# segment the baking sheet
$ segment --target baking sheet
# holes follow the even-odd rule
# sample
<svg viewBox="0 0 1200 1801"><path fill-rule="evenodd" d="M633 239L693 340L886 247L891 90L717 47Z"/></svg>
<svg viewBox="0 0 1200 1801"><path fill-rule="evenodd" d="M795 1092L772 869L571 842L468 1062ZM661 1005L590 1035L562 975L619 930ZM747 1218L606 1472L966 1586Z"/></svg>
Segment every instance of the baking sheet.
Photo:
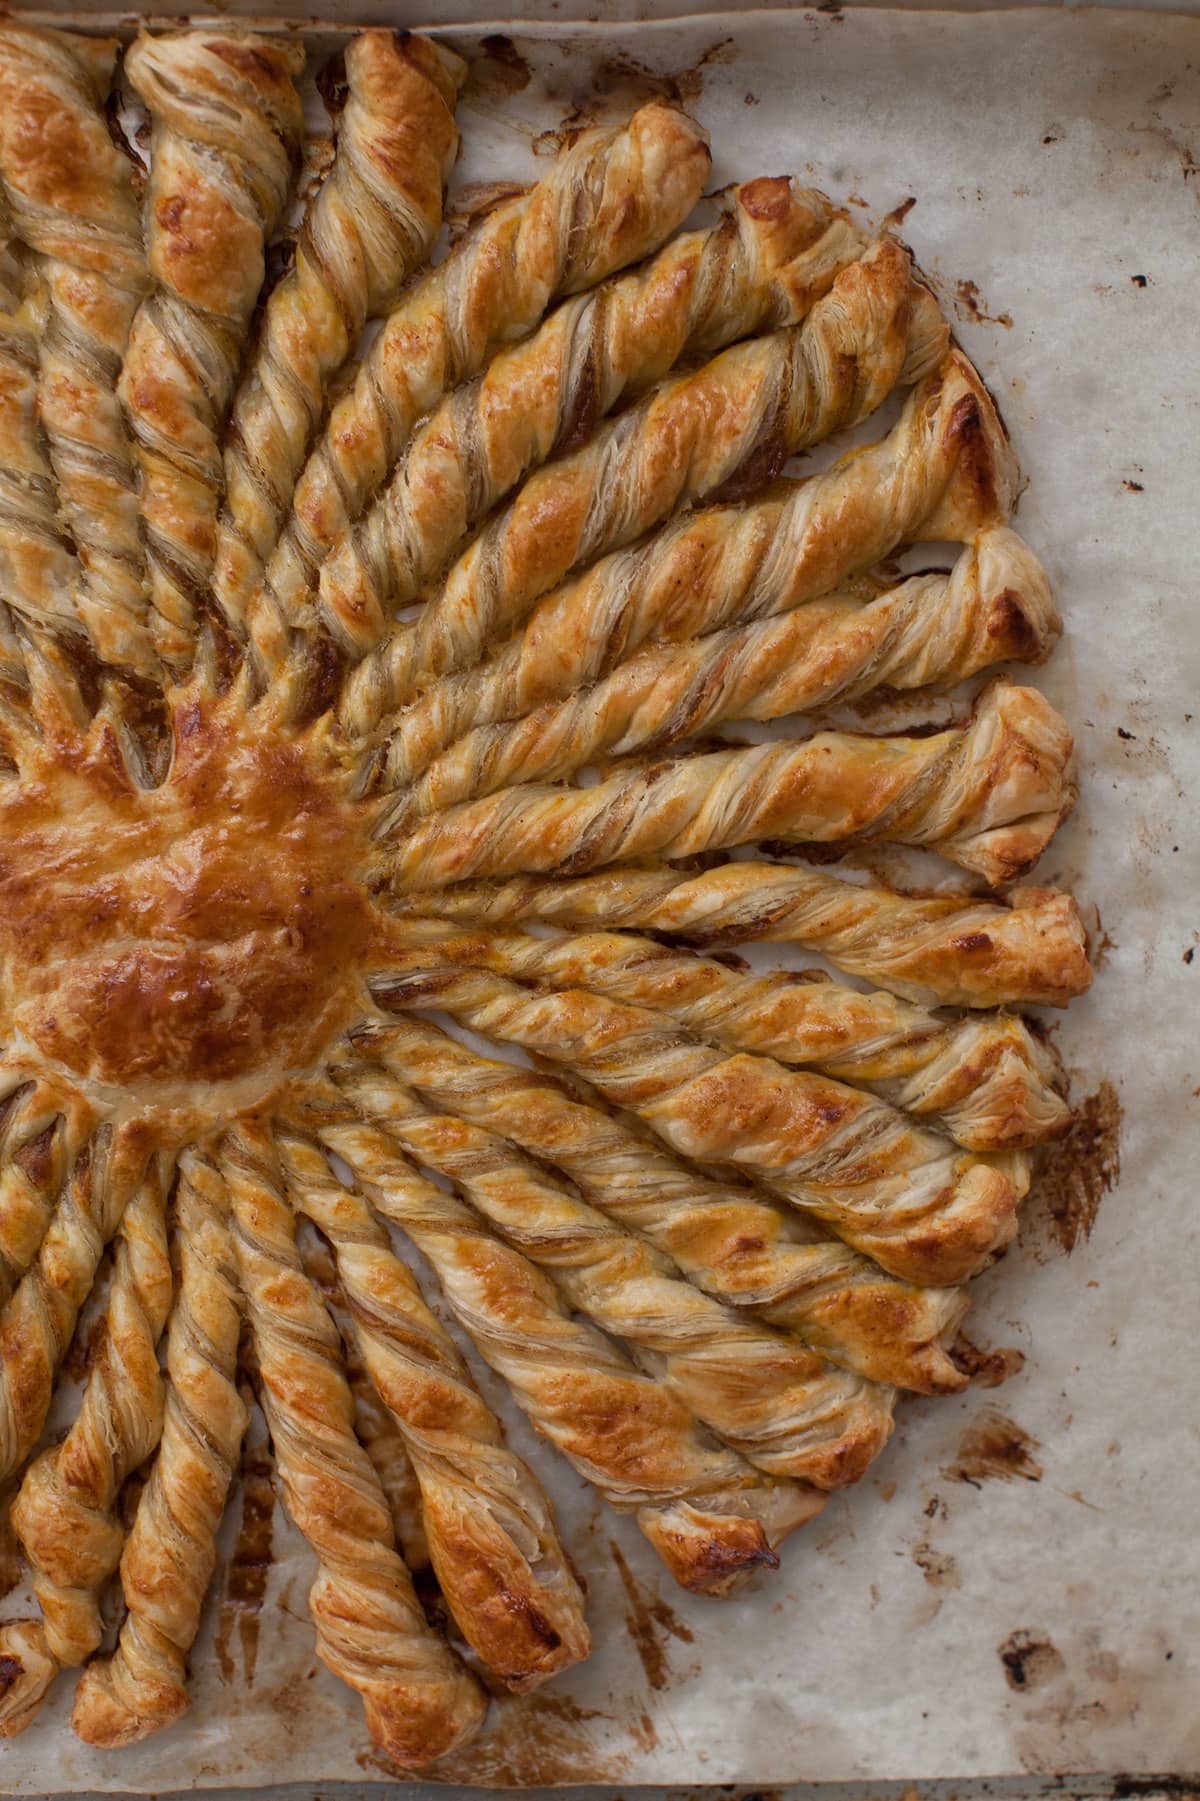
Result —
<svg viewBox="0 0 1200 1801"><path fill-rule="evenodd" d="M1159 1772L1200 1768L1195 1491L1196 1168L1200 1111L1200 874L1189 798L1200 773L1200 638L1194 580L1200 337L1194 280L1200 199L1200 20L1139 13L837 11L722 15L652 26L519 28L514 47L479 65L459 108L465 143L455 187L536 173L535 140L580 105L599 117L667 75L713 134L715 183L792 170L881 216L915 198L902 227L1004 410L1030 483L1017 518L1058 585L1069 634L1040 680L1077 727L1084 785L1080 811L1051 847L1038 876L1070 884L1091 909L1101 949L1099 982L1058 1031L1084 1115L1013 1252L978 1285L968 1332L980 1346L1021 1353L996 1362L1003 1386L901 1405L894 1442L867 1480L787 1547L781 1573L720 1604L673 1592L631 1522L617 1518L516 1421L512 1437L544 1474L589 1587L597 1647L589 1662L531 1698L498 1702L486 1737L438 1770L443 1779L484 1784L783 1782L1100 1771ZM194 1656L193 1710L180 1727L120 1754L89 1751L69 1734L70 1683L64 1680L35 1730L0 1750L0 1789L17 1794L378 1778L356 1699L316 1663L304 1601L312 1563L279 1515L256 1643L225 1602L212 1607Z"/></svg>

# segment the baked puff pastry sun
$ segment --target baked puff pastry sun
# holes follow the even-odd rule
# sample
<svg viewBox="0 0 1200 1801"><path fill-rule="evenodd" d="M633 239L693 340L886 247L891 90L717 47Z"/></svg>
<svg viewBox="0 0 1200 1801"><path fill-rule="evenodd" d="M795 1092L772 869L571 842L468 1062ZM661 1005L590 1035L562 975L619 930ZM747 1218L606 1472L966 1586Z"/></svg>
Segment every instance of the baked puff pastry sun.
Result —
<svg viewBox="0 0 1200 1801"><path fill-rule="evenodd" d="M710 176L704 132L665 101L569 142L536 183L500 201L432 265L458 145L459 55L422 37L365 30L326 74L336 149L277 282L263 287L294 199L305 131L298 43L208 26L117 42L0 28L0 1504L34 1607L0 1624L0 1733L20 1733L70 1671L74 1730L91 1746L123 1746L175 1722L252 1411L266 1423L276 1492L311 1548L316 1650L361 1699L376 1748L406 1769L430 1764L484 1726L488 1683L524 1692L588 1655L585 1596L539 1473L514 1450L475 1379L475 1358L497 1373L546 1445L636 1523L679 1584L714 1597L779 1564L781 1544L885 1448L898 1389L952 1394L967 1380L950 1354L972 1278L1010 1242L1038 1149L1070 1121L1061 1067L1021 1003L1065 1003L1091 979L1075 903L1022 882L1074 800L1070 729L1011 666L1043 661L1060 629L1044 570L1010 525L1018 472L997 412L899 241L866 236L821 194L776 176L747 179L684 231ZM895 691L937 693L984 678L950 723L893 735L850 728L827 710ZM920 846L970 874L921 899L828 867L872 845ZM789 480L788 459L857 424L895 393L893 423L865 448ZM745 942L792 942L843 972L836 978L722 955ZM953 568L904 576L886 562L923 538L960 546ZM116 104L141 113L140 158L113 138ZM92 1348L81 1390L59 1376L78 1330Z"/></svg>

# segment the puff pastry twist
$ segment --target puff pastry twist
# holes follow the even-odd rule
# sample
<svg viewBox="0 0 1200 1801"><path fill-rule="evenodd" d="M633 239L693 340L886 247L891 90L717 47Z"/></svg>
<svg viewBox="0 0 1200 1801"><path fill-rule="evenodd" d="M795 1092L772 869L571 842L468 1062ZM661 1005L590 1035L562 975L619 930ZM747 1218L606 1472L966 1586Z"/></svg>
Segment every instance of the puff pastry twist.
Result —
<svg viewBox="0 0 1200 1801"><path fill-rule="evenodd" d="M414 949L407 970L373 983L375 997L388 1007L437 1006L473 1029L572 1067L611 1101L636 1112L675 1150L697 1162L729 1162L758 1174L775 1190L894 1274L915 1283L955 1284L984 1267L1016 1231L1017 1182L1028 1183L1020 1164L1004 1167L958 1152L941 1136L913 1125L883 1101L821 1076L786 1069L767 1057L724 1053L690 1039L661 1015L576 989L565 993L533 992L494 974L458 970Z"/></svg>
<svg viewBox="0 0 1200 1801"><path fill-rule="evenodd" d="M706 1296L684 1279L670 1259L557 1183L503 1138L425 1103L397 1079L389 1093L387 1130L415 1160L449 1178L507 1242L547 1273L570 1306L628 1347L641 1367L676 1391L695 1417L757 1467L773 1475L792 1477L828 1490L858 1480L885 1444L891 1431L892 1392L831 1368L816 1354ZM441 1071L443 1085L453 1088L453 1053Z"/></svg>
<svg viewBox="0 0 1200 1801"><path fill-rule="evenodd" d="M971 721L921 738L824 731L805 740L695 753L647 767L636 765L588 788L562 789L539 783L512 787L421 820L396 844L379 850L379 874L395 888L437 888L463 878L531 871L578 875L610 863L652 856L678 858L763 840L860 844L880 840L930 847L996 885L1015 880L1030 868L1074 803L1073 744L1067 724L1039 691L998 680L978 699ZM393 833L392 813L385 806L376 831L385 839Z"/></svg>
<svg viewBox="0 0 1200 1801"><path fill-rule="evenodd" d="M24 1072L15 1069L4 1076L12 1086L4 1102L0 1128L0 1307L4 1306L35 1259L49 1225L71 1162L83 1145L93 1122L92 1112L80 1095L45 1079L20 1080Z"/></svg>
<svg viewBox="0 0 1200 1801"><path fill-rule="evenodd" d="M276 1129L276 1140L292 1201L322 1232L331 1244L357 1350L371 1383L398 1427L415 1470L430 1560L449 1609L472 1648L509 1688L523 1692L587 1655L590 1645L579 1586L557 1535L551 1507L532 1471L506 1446L500 1425L477 1391L451 1338L425 1304L410 1270L393 1254L388 1237L361 1196L346 1190L317 1146L295 1131ZM341 1095L314 1100L314 1115L330 1127L349 1112Z"/></svg>
<svg viewBox="0 0 1200 1801"><path fill-rule="evenodd" d="M588 445L532 476L509 507L484 529L449 572L443 588L415 623L398 627L347 681L341 715L351 737L435 677L478 661L485 646L517 625L538 599L576 566L639 536L676 508L720 488L735 476L748 485L765 485L791 454L866 416L901 381L916 381L940 361L947 344L946 328L929 292L912 279L908 254L887 240L844 269L802 324L732 347L694 374L669 381L594 435ZM387 622L375 608L336 613L339 560L333 556L321 569L321 604L348 651L362 658L385 633Z"/></svg>
<svg viewBox="0 0 1200 1801"><path fill-rule="evenodd" d="M202 1606L215 1564L217 1533L247 1422L247 1410L236 1384L241 1305L226 1188L215 1168L193 1150L182 1155L172 1204L171 1238L179 1275L166 1330L168 1380L161 1441L121 1556L120 1575L126 1612L114 1651L89 1663L79 1678L72 1715L73 1730L87 1743L110 1749L141 1740L170 1724L187 1710L186 1660L199 1627Z"/></svg>
<svg viewBox="0 0 1200 1801"><path fill-rule="evenodd" d="M1013 532L998 527L962 553L952 572L914 576L894 587L828 595L778 619L717 631L683 644L653 643L590 688L573 686L568 698L543 705L509 724L477 727L437 758L389 819L406 821L518 782L560 779L608 755L655 754L702 730L736 718L765 721L859 699L881 688L949 687L1000 661L1044 662L1059 634L1059 621L1039 562ZM408 760L394 739L388 755L388 778ZM505 681L488 670L476 687Z"/></svg>
<svg viewBox="0 0 1200 1801"><path fill-rule="evenodd" d="M39 421L39 339L47 325L44 283L31 281L17 259L11 215L0 187L0 595L0 682L7 683L6 710L28 690L29 680L20 639L11 615L47 632L83 637L86 630L80 608L81 571L70 538L59 515L55 480ZM14 757L29 720L19 710L9 716L10 749Z"/></svg>
<svg viewBox="0 0 1200 1801"><path fill-rule="evenodd" d="M496 883L464 883L438 892L436 909L440 920L491 926L535 920L575 929L609 926L655 932L703 950L755 941L793 942L822 955L837 966L921 1005L950 1004L974 1008L1023 1004L1064 1005L1088 989L1092 978L1082 922L1074 899L1062 891L1030 887L1014 889L1007 903L956 894L916 897L832 877L824 872L778 862L736 861L698 872L665 866L621 869L588 877L557 879L537 876ZM428 911L428 898L418 892L392 901L395 914L410 918Z"/></svg>
<svg viewBox="0 0 1200 1801"><path fill-rule="evenodd" d="M344 1374L336 1329L302 1265L268 1129L246 1122L228 1137L221 1156L235 1223L236 1252L262 1380L263 1403L288 1511L317 1556L318 1574L308 1597L322 1661L361 1696L372 1741L402 1767L420 1767L443 1755L478 1730L487 1706L485 1694L427 1622L395 1544L390 1513L374 1467L353 1433L354 1401Z"/></svg>
<svg viewBox="0 0 1200 1801"><path fill-rule="evenodd" d="M586 1322L571 1317L554 1286L521 1255L502 1243L466 1205L419 1175L388 1132L394 1076L361 1060L331 1071L364 1120L322 1129L323 1141L349 1164L376 1211L402 1228L432 1264L450 1306L485 1360L507 1380L517 1402L541 1432L616 1506L636 1510L639 1525L681 1586L721 1594L753 1567L777 1564L775 1545L819 1508L822 1498L811 1488L762 1476L735 1453L711 1442L673 1392L638 1370L618 1347Z"/></svg>
<svg viewBox="0 0 1200 1801"><path fill-rule="evenodd" d="M896 427L880 442L845 456L830 470L800 482L776 484L758 501L682 514L649 538L608 556L539 601L525 625L480 666L437 681L389 723L387 778L396 787L415 781L443 748L478 726L511 719L603 679L649 642L683 645L692 637L771 618L829 593L929 527L929 536L987 543L1004 562L1023 553L1019 541L998 534L1011 507L1017 473L1007 441L983 384L961 352L954 351L909 396ZM1053 630L1054 608L1038 565L1027 552L1020 579L1029 585L1028 608L1035 633ZM381 687L354 722L363 732L377 722L388 696ZM997 564L979 570L980 587L990 586ZM960 582L970 581L970 563L963 563ZM1003 620L1010 638L1018 625Z"/></svg>
<svg viewBox="0 0 1200 1801"><path fill-rule="evenodd" d="M335 548L320 575L321 606L335 626L344 621L353 637L368 619L377 626L429 584L473 526L535 468L586 443L599 421L628 396L663 378L683 355L715 350L767 326L791 325L806 315L845 267L863 253L864 241L844 220L835 220L824 196L762 179L735 191L723 225L675 239L644 267L560 306L531 338L496 357L479 379L442 403L414 436L386 488L359 526Z"/></svg>
<svg viewBox="0 0 1200 1801"><path fill-rule="evenodd" d="M164 1160L156 1157L123 1214L103 1328L78 1413L62 1443L44 1453L28 1468L12 1510L13 1523L33 1573L34 1589L43 1613L47 1648L60 1667L83 1663L98 1646L104 1630L99 1606L106 1586L118 1567L124 1536L116 1509L123 1482L157 1449L162 1426L163 1388L156 1352L172 1299L172 1277L167 1245Z"/></svg>
<svg viewBox="0 0 1200 1801"><path fill-rule="evenodd" d="M828 1359L877 1381L929 1392L957 1392L967 1381L943 1351L966 1307L958 1292L905 1285L739 1176L701 1171L677 1158L649 1130L607 1110L592 1090L582 1099L553 1077L479 1055L422 1021L405 1017L372 1035L372 1054L416 1084L440 1106L487 1127L568 1176L591 1203L665 1252L699 1289L732 1306L747 1308L821 1351Z"/></svg>
<svg viewBox="0 0 1200 1801"><path fill-rule="evenodd" d="M118 45L113 41L9 26L0 31L0 173L17 233L33 253L45 295L46 317L37 339L40 376L38 415L56 480L60 518L77 550L81 577L77 590L80 621L102 658L153 673L156 663L146 617L146 566L140 535L135 463L116 389L132 322L150 284L131 161L111 137L105 112Z"/></svg>
<svg viewBox="0 0 1200 1801"><path fill-rule="evenodd" d="M365 321L388 308L405 281L427 259L441 224L443 188L459 146L453 106L467 66L453 52L440 49L425 37L381 29L359 32L344 52L347 96L337 121L336 160L306 214L291 267L267 300L252 363L234 400L224 451L225 509L220 525L213 591L226 616L239 623L290 508L293 487L321 418L327 383L350 355Z"/></svg>
<svg viewBox="0 0 1200 1801"><path fill-rule="evenodd" d="M148 257L155 288L134 319L120 387L141 467L140 504L151 585L152 625L159 653L173 670L189 666L200 619L208 609L223 478L221 439L250 319L265 277L265 245L281 218L303 129L303 109L292 78L303 64L303 50L295 43L212 29L191 29L158 37L142 32L125 56L125 72L150 114L153 130L145 215Z"/></svg>
<svg viewBox="0 0 1200 1801"><path fill-rule="evenodd" d="M143 1174L147 1155L145 1137L138 1127L101 1125L71 1154L69 1170L35 1258L0 1315L0 1495L19 1472L44 1427L60 1362L71 1340L80 1311L94 1283L101 1256Z"/></svg>
<svg viewBox="0 0 1200 1801"><path fill-rule="evenodd" d="M532 188L489 211L435 268L400 297L366 356L351 388L336 404L296 486L293 510L267 566L265 587L278 612L291 616L312 584L326 555L352 527L384 481L420 418L451 390L476 375L498 344L526 336L555 298L584 291L615 270L641 259L669 237L698 201L711 165L706 139L694 122L676 108L655 99L618 127L584 133Z"/></svg>
<svg viewBox="0 0 1200 1801"><path fill-rule="evenodd" d="M821 977L818 971L756 975L644 938L615 932L555 938L490 933L454 938L446 926L413 924L413 934L427 936L437 957L490 970L519 982L531 979L561 989L581 988L676 1019L695 1036L733 1052L760 1052L792 1067L807 1067L874 1092L902 1111L931 1120L967 1149L984 1152L1028 1148L1062 1134L1070 1123L1061 1064L1051 1049L1021 1019L1005 1014L946 1019L882 992L865 994Z"/></svg>

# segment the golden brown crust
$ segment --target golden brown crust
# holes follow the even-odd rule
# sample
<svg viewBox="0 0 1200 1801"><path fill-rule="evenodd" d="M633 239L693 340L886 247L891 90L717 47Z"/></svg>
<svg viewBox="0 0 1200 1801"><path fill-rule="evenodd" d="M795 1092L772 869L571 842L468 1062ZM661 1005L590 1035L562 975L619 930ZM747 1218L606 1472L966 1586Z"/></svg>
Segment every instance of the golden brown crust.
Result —
<svg viewBox="0 0 1200 1801"><path fill-rule="evenodd" d="M336 160L307 212L290 269L269 296L250 367L234 402L224 454L226 506L220 529L213 591L227 618L240 621L291 503L293 485L322 414L328 383L353 350L365 320L388 307L408 277L426 260L441 224L443 187L459 145L453 114L457 88L467 71L461 59L420 36L378 28L357 34L344 53L347 95L336 121Z"/></svg>
<svg viewBox="0 0 1200 1801"><path fill-rule="evenodd" d="M167 1398L160 1445L125 1545L119 1570L126 1612L114 1651L87 1665L76 1689L71 1726L86 1743L108 1749L136 1742L172 1723L187 1709L186 1660L199 1627L202 1606L215 1563L216 1537L248 1417L235 1381L241 1309L225 1187L215 1169L192 1151L182 1157L173 1205L172 1238L179 1269L177 1289L167 1327Z"/></svg>
<svg viewBox="0 0 1200 1801"><path fill-rule="evenodd" d="M794 942L823 955L836 965L918 1003L983 1007L1026 1004L1063 1006L1089 988L1092 979L1083 927L1075 900L1061 891L1029 887L1013 890L1008 903L970 896L913 896L841 880L824 872L785 863L738 861L696 873L660 865L557 880L545 877L465 884L437 893L437 917L480 926L538 919L572 929L606 925L651 931L704 950L753 941ZM430 909L430 898L419 893L392 902L395 915L417 918Z"/></svg>
<svg viewBox="0 0 1200 1801"><path fill-rule="evenodd" d="M80 1664L98 1647L103 1631L99 1602L119 1560L123 1535L116 1508L123 1482L156 1450L162 1425L163 1387L155 1350L172 1300L172 1275L166 1247L166 1166L156 1159L124 1212L118 1238L112 1286L80 1409L62 1444L42 1454L28 1469L12 1509L13 1524L32 1571L35 1592L42 1609L48 1649L60 1666Z"/></svg>
<svg viewBox="0 0 1200 1801"><path fill-rule="evenodd" d="M415 433L388 485L362 521L334 550L321 576L322 605L328 617L351 620L356 635L368 619L380 623L408 602L438 574L475 524L536 468L585 444L595 427L627 397L662 379L682 357L720 348L769 325L790 325L802 318L865 247L863 239L833 213L823 197L779 181L780 206L743 208L736 190L723 224L675 239L647 265L559 307L530 339L496 356L480 379L445 400ZM754 184L760 203L764 183Z"/></svg>
<svg viewBox="0 0 1200 1801"><path fill-rule="evenodd" d="M949 687L997 662L1043 662L1060 633L1058 619L1041 566L1013 532L997 527L963 551L952 572L914 576L893 587L827 595L775 620L717 631L682 644L650 643L589 690L561 653L543 658L553 672L521 671L538 689L556 688L566 696L504 724L478 726L436 758L389 816L397 824L518 782L562 779L608 754L625 757L634 752L653 754L729 719L769 720L859 699L881 688L899 691L929 686ZM508 708L503 693L514 672L512 660L504 670L489 664L476 674L449 679L457 691L443 697L437 685L400 721L388 749L388 785L403 786L415 756L419 764L463 703L485 718ZM595 655L595 640L577 638L583 656ZM777 544L771 561L783 560Z"/></svg>
<svg viewBox="0 0 1200 1801"><path fill-rule="evenodd" d="M50 31L33 31L13 26L0 30L0 172L18 233L35 255L49 310L39 342L40 382L39 415L57 482L62 519L79 551L79 617L101 657L152 672L156 664L146 622L145 566L139 531L134 462L114 382L126 351L132 319L149 283L131 161L113 142L104 112L117 46Z"/></svg>
<svg viewBox="0 0 1200 1801"><path fill-rule="evenodd" d="M590 1646L579 1585L558 1537L553 1512L534 1474L506 1446L501 1427L477 1392L451 1338L426 1306L411 1274L392 1251L387 1236L362 1198L346 1190L316 1145L296 1131L276 1128L276 1141L294 1204L314 1221L333 1247L353 1337L367 1377L399 1428L414 1464L428 1548L442 1593L464 1637L505 1686L522 1693L586 1655ZM313 1098L313 1117L330 1125L347 1116L347 1105L336 1089Z"/></svg>
<svg viewBox="0 0 1200 1801"><path fill-rule="evenodd" d="M377 657L348 683L343 712L353 732L361 691L384 688L393 706L405 701L422 681L477 661L487 643L519 624L535 602L576 566L638 536L673 510L738 478L753 490L778 473L788 456L867 416L903 377L914 381L939 362L946 349L946 329L928 292L912 279L908 254L886 240L846 267L802 324L734 347L694 374L665 383L631 411L597 433L587 446L532 476L509 507L478 536L448 574L443 590L415 625L396 628L383 644L388 620L351 584L344 584L341 551L322 566L321 614L349 651L361 658L379 643Z"/></svg>
<svg viewBox="0 0 1200 1801"><path fill-rule="evenodd" d="M427 1024L408 1017L371 1034L372 1055L403 1070L431 1099L511 1140L540 1161L565 1173L591 1203L666 1253L701 1290L735 1307L746 1308L811 1344L832 1361L878 1381L930 1392L956 1392L966 1382L944 1351L965 1306L955 1291L919 1289L903 1284L738 1176L719 1177L681 1161L650 1133L598 1105L594 1090L584 1100L547 1075L476 1055Z"/></svg>
<svg viewBox="0 0 1200 1801"><path fill-rule="evenodd" d="M926 640L926 675L917 656L911 679L939 680L939 652L968 666L985 666L986 648L1035 660L1058 633L1058 620L1040 564L1004 524L1017 485L1013 456L984 385L960 351L955 351L915 390L889 436L799 483L777 483L760 502L685 513L639 544L606 558L538 603L524 627L480 667L444 677L387 724L387 779L398 788L423 773L439 751L478 726L515 718L620 672L641 649L649 667L656 645L686 646L686 639L744 628L744 639L713 639L722 679L706 684L686 672L686 651L658 650L659 679L685 672L675 691L698 696L689 704L661 704L656 747L704 721L709 692L724 709L736 704L727 662L760 644L762 665L787 680L797 653L786 634L805 631L805 616L832 623L812 606L922 532L925 519L939 514L939 534L972 542L941 601L960 628L944 649L944 633L924 635L932 595L928 582L900 586L921 611L907 631L891 607L862 608L847 629L844 658L858 642L859 621L879 620L884 631L901 632L900 658ZM462 747L429 781L428 804L465 799L454 768L470 755L490 760L497 753L490 737ZM359 707L350 723L358 734L374 728L388 695L365 686L368 663L359 677ZM847 675L876 674L876 665L834 665L824 681L835 696ZM776 640L755 624L800 609ZM988 595L981 646L967 601ZM826 690L801 687L795 705L819 704ZM537 773L537 738L520 737ZM753 661L742 677L742 696L753 694ZM580 709L600 703L580 692Z"/></svg>
<svg viewBox="0 0 1200 1801"><path fill-rule="evenodd" d="M160 653L173 666L188 666L215 556L217 508L223 477L219 434L229 405L245 335L265 273L265 243L281 216L303 127L303 110L292 79L304 57L297 43L213 30L189 30L153 38L143 31L125 56L125 72L151 115L153 133L146 210L147 252L155 289L135 317L120 386L141 466L141 509L151 582L154 633Z"/></svg>
<svg viewBox="0 0 1200 1801"><path fill-rule="evenodd" d="M335 407L296 487L294 512L267 567L267 594L285 615L294 612L328 552L355 522L384 481L416 424L450 390L476 375L498 343L519 339L534 327L553 299L579 292L653 250L681 223L700 195L711 163L705 138L691 120L675 108L655 99L618 127L582 133L535 186L486 214L436 268L402 296L378 335L353 385Z"/></svg>
<svg viewBox="0 0 1200 1801"><path fill-rule="evenodd" d="M353 874L360 854L355 815L334 764L322 754L322 735L249 731L236 697L217 702L178 693L173 707L174 756L168 782L148 791L133 782L101 724L86 737L57 742L40 778L0 790L0 937L5 975L0 1014L44 1054L97 1083L126 1085L158 1109L187 1108L210 1084L251 1082L260 1094L312 1059L355 1003L345 988L369 929L368 904Z"/></svg>
<svg viewBox="0 0 1200 1801"><path fill-rule="evenodd" d="M417 1161L451 1179L504 1239L550 1275L567 1302L629 1348L639 1366L669 1384L704 1425L761 1470L831 1489L858 1480L886 1442L891 1428L891 1394L827 1366L812 1352L705 1296L684 1279L671 1260L588 1205L502 1139L430 1104L397 1081L389 1099L388 1131ZM443 1089L454 1095L457 1047L451 1048L437 1071Z"/></svg>
<svg viewBox="0 0 1200 1801"><path fill-rule="evenodd" d="M655 1012L606 1000L577 989L561 994L528 990L501 977L439 965L435 951L412 950L404 961L408 969L372 985L388 1007L435 1006L478 1031L573 1067L615 1104L632 1109L678 1152L693 1160L745 1167L891 1273L917 1283L954 1284L984 1268L1015 1233L1017 1203L1028 1173L1014 1167L1012 1179L999 1167L962 1153L875 1098L808 1072L790 1071L766 1057L721 1053L687 1037Z"/></svg>
<svg viewBox="0 0 1200 1801"><path fill-rule="evenodd" d="M486 1695L427 1622L394 1542L390 1513L373 1467L353 1433L354 1402L342 1370L336 1329L303 1271L269 1133L259 1125L243 1124L224 1142L222 1157L234 1217L236 1252L262 1383L263 1402L287 1509L317 1555L318 1572L309 1596L319 1654L328 1667L361 1695L372 1740L385 1756L405 1768L422 1768L474 1735L487 1709Z"/></svg>
<svg viewBox="0 0 1200 1801"><path fill-rule="evenodd" d="M695 1036L732 1051L760 1052L792 1067L808 1067L868 1089L907 1113L931 1120L962 1146L984 1152L1030 1147L1065 1133L1070 1120L1063 1070L1053 1051L1018 1018L1004 1014L949 1020L880 992L865 994L822 978L817 970L757 976L638 936L614 933L562 938L488 932L454 937L448 927L412 924L413 938L426 936L436 957L493 971L518 981L534 980L558 989L581 987L630 1005L652 1008L679 1021Z"/></svg>
<svg viewBox="0 0 1200 1801"><path fill-rule="evenodd" d="M859 843L881 840L931 847L998 886L1027 872L1074 803L1073 742L1067 724L1039 692L998 679L979 699L970 723L920 738L825 731L799 743L782 742L696 754L614 775L590 788L561 789L539 784L508 788L424 819L379 855L380 876L396 888L437 888L461 879L529 871L580 875L609 863L648 857L680 858L760 840ZM385 802L377 834L392 832L393 811Z"/></svg>
<svg viewBox="0 0 1200 1801"><path fill-rule="evenodd" d="M570 1314L553 1285L525 1259L498 1240L463 1203L418 1175L387 1131L394 1077L361 1061L334 1070L336 1079L363 1119L321 1128L322 1140L349 1164L376 1211L400 1226L431 1262L448 1301L484 1359L503 1376L536 1426L613 1504L636 1510L639 1523L652 1541L664 1545L672 1575L685 1587L716 1585L724 1593L746 1570L776 1561L772 1545L816 1511L812 1490L763 1477L734 1453L710 1441L677 1397L637 1369L612 1341ZM703 1529L684 1530L688 1506L707 1508Z"/></svg>
<svg viewBox="0 0 1200 1801"><path fill-rule="evenodd" d="M150 1148L149 1133L139 1124L95 1127L93 1115L91 1135L73 1151L68 1172L37 1255L0 1316L0 1493L19 1472L44 1427L58 1368L70 1342L80 1310L93 1285L100 1259L144 1170Z"/></svg>

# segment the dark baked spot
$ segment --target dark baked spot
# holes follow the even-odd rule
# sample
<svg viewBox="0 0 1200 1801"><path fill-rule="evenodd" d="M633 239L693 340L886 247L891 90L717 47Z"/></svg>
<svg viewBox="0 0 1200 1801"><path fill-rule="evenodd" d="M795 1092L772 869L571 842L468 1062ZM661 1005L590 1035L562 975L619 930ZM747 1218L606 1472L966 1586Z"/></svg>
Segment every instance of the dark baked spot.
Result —
<svg viewBox="0 0 1200 1801"><path fill-rule="evenodd" d="M1018 1692L1034 1690L1064 1671L1064 1658L1048 1637L1031 1632L1018 1630L999 1646L998 1652L1008 1686Z"/></svg>

